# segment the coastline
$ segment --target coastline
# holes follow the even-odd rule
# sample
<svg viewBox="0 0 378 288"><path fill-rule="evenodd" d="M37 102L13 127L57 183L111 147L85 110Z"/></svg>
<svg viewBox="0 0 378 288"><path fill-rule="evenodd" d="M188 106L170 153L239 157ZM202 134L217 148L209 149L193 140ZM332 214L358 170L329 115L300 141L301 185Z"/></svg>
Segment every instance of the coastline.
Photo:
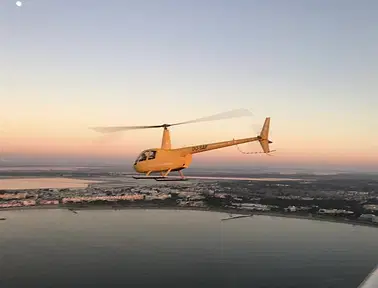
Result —
<svg viewBox="0 0 378 288"><path fill-rule="evenodd" d="M86 210L133 210L137 209L142 210L150 210L154 209L167 210L190 211L215 212L239 215L244 215L263 216L283 218L289 218L303 220L323 221L324 222L346 224L357 226L366 226L376 228L378 228L378 223L369 222L365 222L357 220L351 220L343 218L334 218L326 216L314 215L305 215L274 212L264 212L249 210L239 210L223 208L193 207L164 206L150 205L115 206L109 205L90 205L86 206L64 205L37 205L35 206L12 207L8 208L0 208L0 212L27 210L37 210L41 209L46 210L50 209L54 210L58 209L63 210L68 210L70 209L75 211Z"/></svg>

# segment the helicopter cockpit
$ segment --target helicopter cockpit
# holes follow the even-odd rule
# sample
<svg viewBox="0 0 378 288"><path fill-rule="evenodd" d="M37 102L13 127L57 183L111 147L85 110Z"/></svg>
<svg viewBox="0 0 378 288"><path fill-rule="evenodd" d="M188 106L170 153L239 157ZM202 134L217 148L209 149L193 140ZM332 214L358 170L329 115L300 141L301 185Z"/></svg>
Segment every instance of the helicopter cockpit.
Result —
<svg viewBox="0 0 378 288"><path fill-rule="evenodd" d="M155 159L157 150L148 150L141 152L141 153L136 160L134 164L135 165L136 163L148 160L152 160Z"/></svg>

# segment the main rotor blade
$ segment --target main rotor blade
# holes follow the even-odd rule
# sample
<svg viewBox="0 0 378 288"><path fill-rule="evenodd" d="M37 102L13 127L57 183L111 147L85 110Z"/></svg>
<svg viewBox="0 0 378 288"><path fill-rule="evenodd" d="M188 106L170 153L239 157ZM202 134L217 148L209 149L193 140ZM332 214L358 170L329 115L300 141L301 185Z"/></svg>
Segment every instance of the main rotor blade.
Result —
<svg viewBox="0 0 378 288"><path fill-rule="evenodd" d="M159 128L164 127L161 125L154 125L150 126L124 126L106 127L95 127L89 128L97 132L106 133L116 132L128 130L146 129L153 128Z"/></svg>
<svg viewBox="0 0 378 288"><path fill-rule="evenodd" d="M209 121L215 121L225 119L236 118L238 117L251 116L254 114L247 109L235 109L237 110L233 110L217 114L210 116L200 118L193 120L178 123L172 124L169 125L171 126L180 125L194 123Z"/></svg>
<svg viewBox="0 0 378 288"><path fill-rule="evenodd" d="M143 129L158 128L173 126L200 122L220 120L253 115L253 113L246 109L237 109L233 110L197 119L188 121L171 124L156 125L142 126L122 126L100 127L95 127L89 128L97 132L106 133L118 132L122 131L131 130Z"/></svg>

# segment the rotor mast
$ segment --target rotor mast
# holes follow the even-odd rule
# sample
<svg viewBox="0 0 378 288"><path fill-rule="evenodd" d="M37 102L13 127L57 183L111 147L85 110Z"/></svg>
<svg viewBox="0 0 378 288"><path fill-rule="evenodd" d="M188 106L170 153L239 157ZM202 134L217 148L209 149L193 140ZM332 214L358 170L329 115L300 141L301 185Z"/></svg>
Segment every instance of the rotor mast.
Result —
<svg viewBox="0 0 378 288"><path fill-rule="evenodd" d="M168 128L171 125L165 124L163 125L162 125L164 129L163 132L162 142L161 145L161 149L167 150L171 149L171 145L170 132Z"/></svg>

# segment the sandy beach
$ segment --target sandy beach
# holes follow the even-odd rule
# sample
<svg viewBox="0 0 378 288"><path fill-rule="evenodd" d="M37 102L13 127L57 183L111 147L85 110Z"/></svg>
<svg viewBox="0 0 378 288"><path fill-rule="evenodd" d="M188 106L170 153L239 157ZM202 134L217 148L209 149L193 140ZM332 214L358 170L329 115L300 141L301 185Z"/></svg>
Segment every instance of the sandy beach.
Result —
<svg viewBox="0 0 378 288"><path fill-rule="evenodd" d="M75 211L88 210L125 210L129 209L131 210L135 209L148 210L155 209L168 210L193 211L214 212L232 214L233 216L240 215L250 215L274 217L299 219L338 223L361 226L366 226L378 228L378 223L366 222L355 220L350 220L343 218L335 218L317 215L302 215L285 213L269 212L263 212L247 210L240 210L220 208L213 208L187 207L171 207L167 206L145 205L122 206L112 205L90 205L86 206L70 205L63 205L43 205L18 207L6 208L0 208L0 212L24 210L53 209L59 209L66 210L71 209Z"/></svg>
<svg viewBox="0 0 378 288"><path fill-rule="evenodd" d="M34 189L61 188L87 188L88 184L95 183L99 183L102 181L87 180L58 177L54 178L43 178L37 177L33 178L27 177L29 178L16 178L0 179L0 190L19 190L23 189L25 190Z"/></svg>

